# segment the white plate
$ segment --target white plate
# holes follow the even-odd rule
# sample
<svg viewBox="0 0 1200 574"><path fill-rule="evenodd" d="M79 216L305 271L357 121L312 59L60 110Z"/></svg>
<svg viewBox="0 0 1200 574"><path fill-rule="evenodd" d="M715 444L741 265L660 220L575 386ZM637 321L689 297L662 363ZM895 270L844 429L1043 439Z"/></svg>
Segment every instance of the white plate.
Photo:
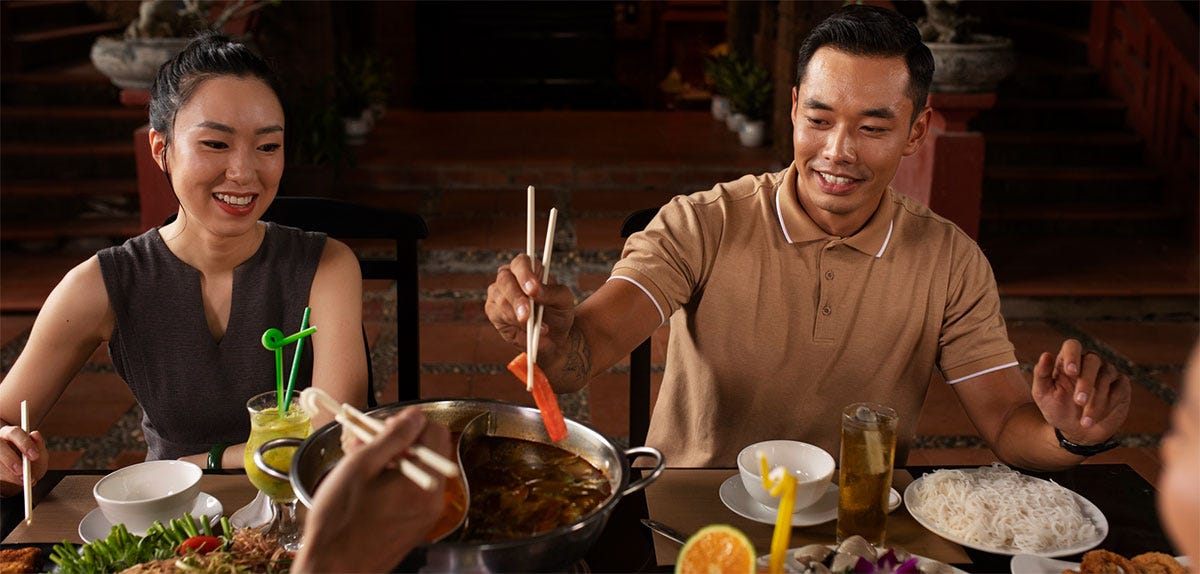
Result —
<svg viewBox="0 0 1200 574"><path fill-rule="evenodd" d="M107 538L110 534L113 527L98 507L86 515L78 527L78 534L83 541L89 543L95 540ZM188 513L197 519L206 514L210 519L210 525L216 525L219 521L223 508L221 503L216 497L200 491L194 506ZM140 536L145 534L144 530L140 532L131 531L132 534Z"/></svg>
<svg viewBox="0 0 1200 574"><path fill-rule="evenodd" d="M967 547L995 554L1014 556L1020 554L1027 554L1047 558L1051 558L1082 553L1099 545L1108 534L1109 527L1107 519L1095 505L1077 493L1067 489L1075 498L1084 516L1091 520L1096 529L1096 536L1073 546L1037 552L1027 552L1009 547L992 547L968 542L945 531L930 519L921 515L913 510L915 490L925 477L923 476L913 481L906 489L904 495L906 507L915 520L930 531L946 539ZM977 472L973 469L961 469L966 473ZM1043 480L1032 477L1027 477L1036 480Z"/></svg>
<svg viewBox="0 0 1200 574"><path fill-rule="evenodd" d="M1020 554L1013 556L1010 565L1012 574L1060 574L1066 570L1078 570L1080 563L1053 559L1029 554ZM1190 568L1190 560L1185 556L1176 556L1176 560L1183 566Z"/></svg>
<svg viewBox="0 0 1200 574"><path fill-rule="evenodd" d="M746 491L740 476L735 474L722 483L719 489L720 498L725 505L736 514L755 521L775 525L777 511L758 502ZM837 518L838 486L831 483L826 492L813 504L797 511L792 516L792 525L798 527L820 524ZM889 500L889 513L901 504L901 497L898 491L891 489Z"/></svg>
<svg viewBox="0 0 1200 574"><path fill-rule="evenodd" d="M800 548L790 548L787 551L784 563L784 572L791 573L801 573L807 571L807 565L802 565L794 558L795 552ZM918 567L923 571L931 570L924 567L937 561L915 554L910 555L917 558ZM760 571L765 571L769 565L770 554L758 556L757 563ZM967 574L967 573L949 564L945 565L949 567L952 574ZM836 545L826 545L831 549L836 548ZM1061 571L1052 573L1055 574L1061 574ZM880 551L879 546L875 550ZM886 548L882 550L886 553Z"/></svg>

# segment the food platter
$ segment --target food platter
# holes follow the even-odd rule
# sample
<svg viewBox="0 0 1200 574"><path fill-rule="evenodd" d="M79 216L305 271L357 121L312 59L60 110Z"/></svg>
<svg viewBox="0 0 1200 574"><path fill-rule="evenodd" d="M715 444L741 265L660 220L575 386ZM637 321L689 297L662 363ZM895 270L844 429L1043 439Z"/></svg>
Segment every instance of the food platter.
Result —
<svg viewBox="0 0 1200 574"><path fill-rule="evenodd" d="M1052 558L1079 554L1098 546L1107 536L1109 528L1108 521L1101 511L1090 501L1076 493L1058 485L1071 493L1086 518L1091 521L1095 528L1095 535L1076 544L1035 552L1030 552L1011 547L985 545L969 541L952 533L931 518L913 509L920 506L921 500L918 492L926 477L922 476L909 484L904 493L904 503L911 516L926 529L946 539L966 547L995 554L1014 556L1022 554L1046 558ZM978 472L974 469L962 469L966 473ZM1026 477L1032 480L1047 482L1033 477Z"/></svg>
<svg viewBox="0 0 1200 574"><path fill-rule="evenodd" d="M936 571L933 565L941 564L949 568L950 574L967 574L966 572L951 565L940 562L915 554L910 555L917 560L917 566L921 572ZM796 552L801 548L788 548L784 562L784 571L788 573L803 573L807 571L807 567L795 559ZM757 563L760 571L765 571L770 561L770 554L758 556ZM880 553L886 552L886 548L876 546L876 551ZM825 545L832 550L836 550L836 545ZM1052 574L1061 574L1060 570Z"/></svg>
<svg viewBox="0 0 1200 574"><path fill-rule="evenodd" d="M1067 570L1078 570L1080 565L1078 562L1072 562L1028 554L1018 554L1013 557L1010 564L1011 572L1015 574L1060 574ZM1187 556L1176 556L1176 560L1183 566L1190 568L1191 564Z"/></svg>

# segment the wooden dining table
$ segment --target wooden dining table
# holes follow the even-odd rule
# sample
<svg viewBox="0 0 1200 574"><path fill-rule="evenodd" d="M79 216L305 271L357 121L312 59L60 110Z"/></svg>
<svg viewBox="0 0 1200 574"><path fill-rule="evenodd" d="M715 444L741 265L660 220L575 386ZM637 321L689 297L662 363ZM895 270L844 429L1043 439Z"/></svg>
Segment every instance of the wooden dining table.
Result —
<svg viewBox="0 0 1200 574"><path fill-rule="evenodd" d="M581 562L568 570L599 572L670 572L681 545L649 531L640 521L651 517L688 535L711 523L731 524L746 533L760 554L768 553L773 526L744 518L725 506L719 495L720 484L738 472L731 468L668 468L644 490L622 497L612 512L603 533ZM1105 514L1111 528L1100 547L1129 556L1148 551L1174 552L1160 527L1154 501L1155 489L1127 465L1085 465L1063 472L1030 474L1051 479L1087 498ZM87 513L96 508L91 488L104 474L98 471L52 471L35 487L32 524L18 524L3 540L3 546L39 545L45 547L64 540L79 543L78 526ZM912 553L948 563L968 572L1010 572L1010 557L965 548L924 529L902 505L888 516L888 544L904 547ZM201 481L201 490L219 499L227 516L253 499L256 490L240 471L206 472ZM812 543L833 544L835 536L835 520L792 530L790 548ZM900 492L915 478L937 469L932 467L908 467L895 470L893 486ZM11 509L11 499L5 501L5 513ZM1078 556L1062 558L1078 560Z"/></svg>

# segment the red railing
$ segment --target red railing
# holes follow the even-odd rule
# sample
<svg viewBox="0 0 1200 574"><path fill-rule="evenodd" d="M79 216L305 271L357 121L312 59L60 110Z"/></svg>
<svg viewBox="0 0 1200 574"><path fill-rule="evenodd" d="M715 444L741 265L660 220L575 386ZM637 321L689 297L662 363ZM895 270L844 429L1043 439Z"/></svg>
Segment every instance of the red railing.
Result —
<svg viewBox="0 0 1200 574"><path fill-rule="evenodd" d="M1200 51L1196 24L1177 2L1142 2L1125 0L1093 1L1089 45L1089 63L1100 71L1105 85L1128 104L1127 122L1146 140L1148 160L1168 175L1168 199L1174 207L1196 213L1199 186L1198 165L1200 161L1200 84L1197 61ZM1193 234L1198 225L1193 221Z"/></svg>

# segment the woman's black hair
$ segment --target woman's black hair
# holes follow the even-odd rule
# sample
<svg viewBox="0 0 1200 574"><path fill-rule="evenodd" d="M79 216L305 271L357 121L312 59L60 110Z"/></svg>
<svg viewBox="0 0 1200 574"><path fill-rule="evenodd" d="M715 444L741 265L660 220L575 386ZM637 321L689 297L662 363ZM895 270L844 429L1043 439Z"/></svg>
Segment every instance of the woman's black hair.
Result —
<svg viewBox="0 0 1200 574"><path fill-rule="evenodd" d="M925 107L934 69L933 57L928 47L922 42L919 31L913 22L894 10L868 5L850 4L843 7L814 27L799 49L798 57L796 87L803 82L810 61L818 49L825 45L855 56L888 57L904 57L909 75L908 95L914 103L913 121Z"/></svg>
<svg viewBox="0 0 1200 574"><path fill-rule="evenodd" d="M238 43L219 33L207 32L198 36L181 52L163 64L159 69L151 89L149 109L149 120L151 128L164 135L168 145L172 142L174 121L178 110L188 102L199 85L211 78L221 76L251 77L259 79L268 85L280 100L281 89L278 76L270 64L244 44Z"/></svg>

